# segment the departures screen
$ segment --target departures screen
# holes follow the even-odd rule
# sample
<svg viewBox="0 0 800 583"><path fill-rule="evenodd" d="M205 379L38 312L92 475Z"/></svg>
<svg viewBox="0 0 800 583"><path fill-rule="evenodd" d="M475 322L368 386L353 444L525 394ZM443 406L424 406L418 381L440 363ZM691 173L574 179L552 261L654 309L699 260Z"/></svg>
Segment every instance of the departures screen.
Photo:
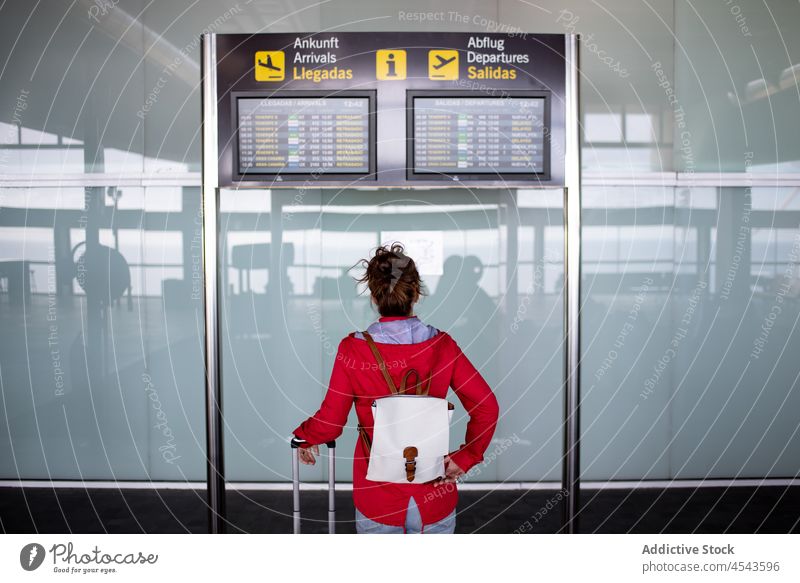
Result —
<svg viewBox="0 0 800 583"><path fill-rule="evenodd" d="M545 136L546 101L545 97L413 97L413 173L456 174L545 174Z"/></svg>
<svg viewBox="0 0 800 583"><path fill-rule="evenodd" d="M289 97L241 98L237 98L238 131L238 165L240 174L365 174L370 172L370 103L368 97Z"/></svg>

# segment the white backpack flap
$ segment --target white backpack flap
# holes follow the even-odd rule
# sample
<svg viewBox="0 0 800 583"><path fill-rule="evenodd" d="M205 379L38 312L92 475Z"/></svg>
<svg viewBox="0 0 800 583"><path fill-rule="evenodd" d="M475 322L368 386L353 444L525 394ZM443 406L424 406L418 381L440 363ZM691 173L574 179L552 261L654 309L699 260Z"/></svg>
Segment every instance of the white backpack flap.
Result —
<svg viewBox="0 0 800 583"><path fill-rule="evenodd" d="M402 483L424 483L445 475L444 457L449 451L449 425L452 414L446 399L421 395L394 395L376 399L372 406L374 422L373 435L366 480Z"/></svg>

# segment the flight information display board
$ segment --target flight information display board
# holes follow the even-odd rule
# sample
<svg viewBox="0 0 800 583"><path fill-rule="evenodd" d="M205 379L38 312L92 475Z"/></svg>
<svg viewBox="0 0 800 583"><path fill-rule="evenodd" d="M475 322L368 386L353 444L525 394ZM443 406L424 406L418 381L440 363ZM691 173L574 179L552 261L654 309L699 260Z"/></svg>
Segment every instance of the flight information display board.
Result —
<svg viewBox="0 0 800 583"><path fill-rule="evenodd" d="M328 173L339 175L364 175L373 171L373 109L369 96L344 95L332 96L303 96L276 94L271 96L236 97L238 170L240 174L279 175L320 175Z"/></svg>
<svg viewBox="0 0 800 583"><path fill-rule="evenodd" d="M216 123L215 143L206 142L207 162L217 159L217 183L227 188L298 188L302 182L322 188L388 188L429 186L438 190L469 182L469 187L559 187L565 184L566 112L568 80L567 35L497 32L345 32L330 30L303 33L223 34L206 36L209 75L204 76L203 112L207 123Z"/></svg>
<svg viewBox="0 0 800 583"><path fill-rule="evenodd" d="M500 97L486 97L471 95L436 94L430 93L409 95L409 133L412 137L410 175L425 175L426 180L436 175L446 180L471 178L486 179L488 174L498 177L525 175L547 176L549 152L546 136L548 125L548 97L544 94L511 95Z"/></svg>

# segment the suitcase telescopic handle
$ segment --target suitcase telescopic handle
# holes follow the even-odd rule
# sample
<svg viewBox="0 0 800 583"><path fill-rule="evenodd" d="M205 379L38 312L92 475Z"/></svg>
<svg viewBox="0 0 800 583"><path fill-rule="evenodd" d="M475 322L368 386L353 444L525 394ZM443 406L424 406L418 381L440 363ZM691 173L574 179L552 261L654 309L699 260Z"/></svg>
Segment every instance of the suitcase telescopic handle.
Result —
<svg viewBox="0 0 800 583"><path fill-rule="evenodd" d="M293 505L293 534L300 534L301 530L300 525L299 467L299 449L304 442L293 437L290 443L292 454ZM336 444L335 440L326 443L328 450L328 529L330 534L335 534L335 452Z"/></svg>

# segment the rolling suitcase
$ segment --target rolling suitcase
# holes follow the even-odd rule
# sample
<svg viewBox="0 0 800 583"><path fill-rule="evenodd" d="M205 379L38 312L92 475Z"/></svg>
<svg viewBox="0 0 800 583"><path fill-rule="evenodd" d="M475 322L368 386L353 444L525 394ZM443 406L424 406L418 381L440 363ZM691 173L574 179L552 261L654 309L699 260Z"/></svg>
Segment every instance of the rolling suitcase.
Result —
<svg viewBox="0 0 800 583"><path fill-rule="evenodd" d="M299 454L298 450L300 443L293 437L291 441L292 459L293 503L293 533L298 535L301 531L300 524L299 465ZM334 440L326 444L328 451L328 528L329 534L335 534L335 450L336 444Z"/></svg>

